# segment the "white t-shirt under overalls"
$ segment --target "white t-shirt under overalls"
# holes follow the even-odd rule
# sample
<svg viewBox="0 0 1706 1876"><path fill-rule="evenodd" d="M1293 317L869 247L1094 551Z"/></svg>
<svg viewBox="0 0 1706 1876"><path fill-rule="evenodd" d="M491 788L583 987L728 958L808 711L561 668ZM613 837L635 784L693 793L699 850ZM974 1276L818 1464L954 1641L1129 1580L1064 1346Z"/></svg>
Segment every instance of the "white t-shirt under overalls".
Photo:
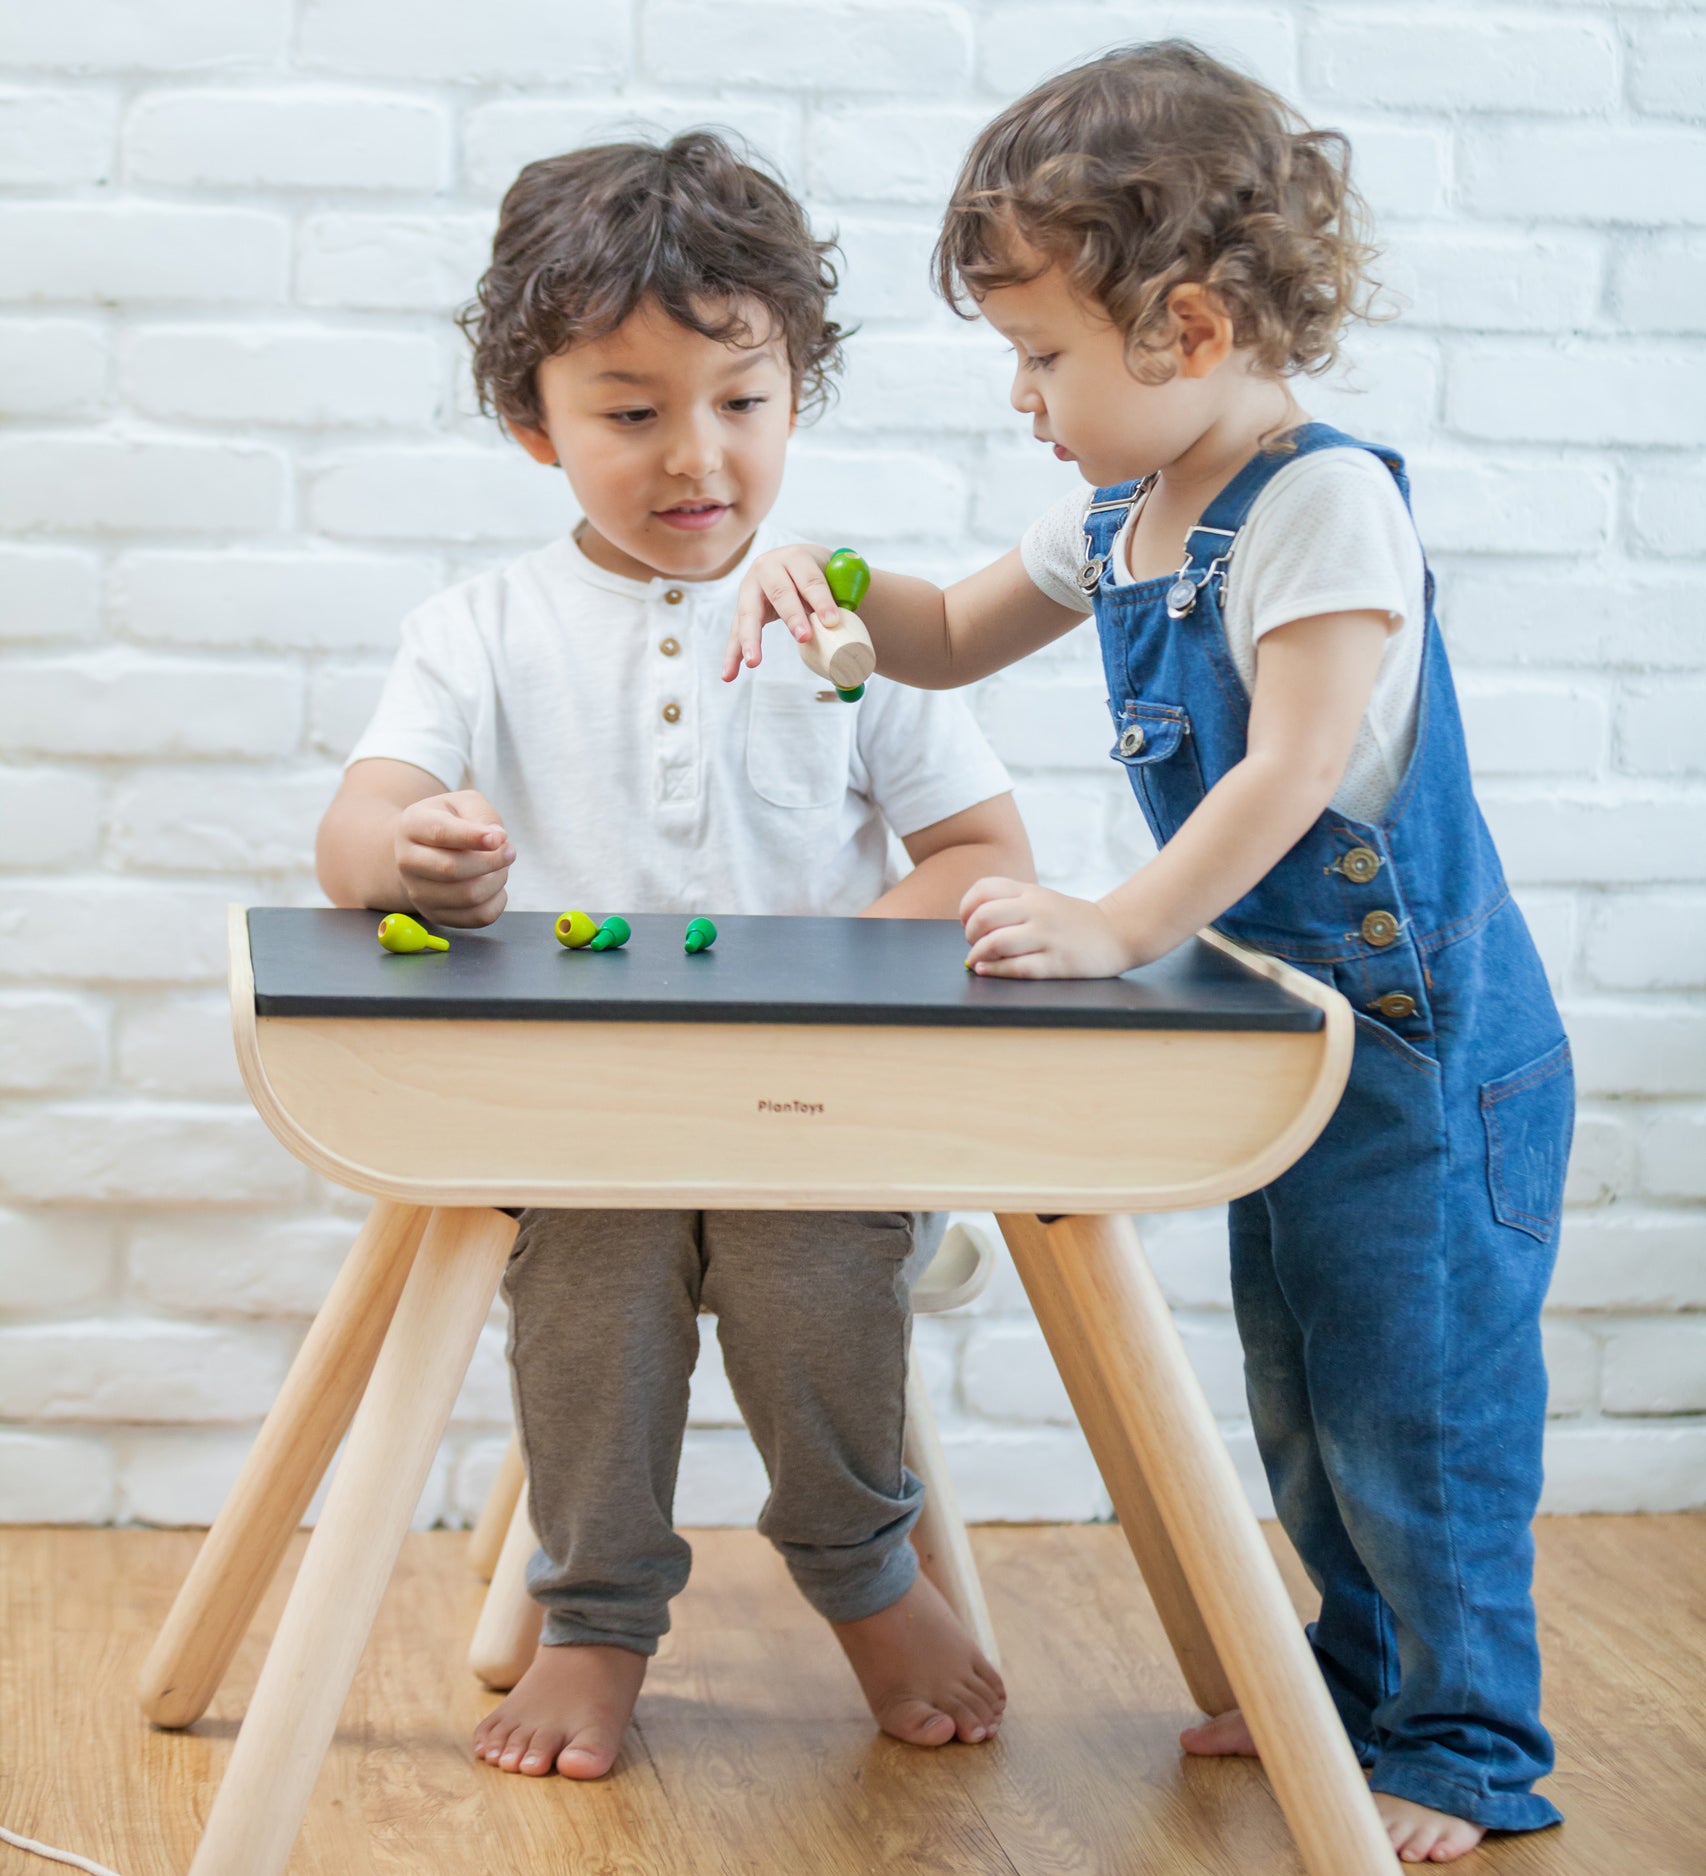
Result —
<svg viewBox="0 0 1706 1876"><path fill-rule="evenodd" d="M1329 448L1302 457L1277 473L1257 498L1236 540L1227 571L1224 616L1230 652L1247 691L1254 692L1257 642L1269 631L1301 618L1342 611L1383 611L1393 621L1372 694L1332 807L1355 819L1378 822L1400 781L1414 745L1425 618L1423 553L1412 521L1390 472L1373 453L1358 448ZM1091 608L1076 579L1084 560L1084 516L1095 492L1087 487L1064 496L1033 523L1021 542L1025 569L1041 591L1060 604L1085 613ZM1130 581L1127 550L1132 523L1128 519L1119 536L1107 576L1116 583Z"/></svg>

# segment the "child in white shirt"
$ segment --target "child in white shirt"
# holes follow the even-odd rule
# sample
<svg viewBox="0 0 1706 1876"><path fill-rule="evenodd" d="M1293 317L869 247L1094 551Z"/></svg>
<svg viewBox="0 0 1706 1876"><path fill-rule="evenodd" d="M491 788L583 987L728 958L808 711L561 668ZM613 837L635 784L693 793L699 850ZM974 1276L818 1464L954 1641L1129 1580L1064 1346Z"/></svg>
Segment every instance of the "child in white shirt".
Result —
<svg viewBox="0 0 1706 1876"><path fill-rule="evenodd" d="M1030 875L1029 851L1004 771L960 704L880 683L850 706L792 659L737 696L716 680L738 588L776 495L797 413L821 398L840 343L826 310L835 277L792 197L707 132L657 147L615 144L528 166L508 193L470 329L480 392L533 457L564 470L586 520L568 537L451 590L412 614L380 704L320 829L320 879L335 903L412 911L446 926L484 927L512 904L557 911L950 916L971 880L993 869ZM729 1378L773 1483L760 1523L842 1645L882 1728L919 1746L992 1737L1005 1704L1001 1680L918 1569L908 1541L922 1490L901 1462L909 1278L934 1244L932 1222L908 1213L527 1212L507 1276L515 1391L539 1550L528 1583L546 1611L542 1645L526 1676L475 1732L476 1754L505 1770L593 1779L610 1768L691 1555L671 1520L700 1308L715 1310ZM898 880L888 858L891 830L915 864Z"/></svg>

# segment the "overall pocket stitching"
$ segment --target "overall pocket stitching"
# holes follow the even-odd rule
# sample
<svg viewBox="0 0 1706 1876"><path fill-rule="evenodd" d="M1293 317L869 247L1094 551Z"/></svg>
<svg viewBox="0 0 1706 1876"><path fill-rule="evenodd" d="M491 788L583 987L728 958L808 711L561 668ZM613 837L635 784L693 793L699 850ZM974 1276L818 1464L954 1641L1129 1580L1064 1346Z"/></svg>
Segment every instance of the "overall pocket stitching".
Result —
<svg viewBox="0 0 1706 1876"><path fill-rule="evenodd" d="M1488 1140L1488 1174L1496 1218L1545 1242L1559 1221L1562 1211L1563 1178L1558 1179L1558 1198L1549 1212L1541 1213L1515 1202L1505 1172L1505 1136L1500 1121L1500 1105L1514 1096L1531 1091L1558 1077L1571 1067L1571 1054L1567 1037L1535 1061L1481 1086L1479 1098Z"/></svg>

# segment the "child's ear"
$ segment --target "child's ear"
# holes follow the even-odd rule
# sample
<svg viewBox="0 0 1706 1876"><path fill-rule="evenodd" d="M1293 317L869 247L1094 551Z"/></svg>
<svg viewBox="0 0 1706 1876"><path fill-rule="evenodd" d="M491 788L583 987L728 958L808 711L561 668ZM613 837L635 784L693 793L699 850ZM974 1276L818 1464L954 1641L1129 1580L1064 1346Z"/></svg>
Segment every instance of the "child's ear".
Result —
<svg viewBox="0 0 1706 1876"><path fill-rule="evenodd" d="M1174 350L1183 376L1195 378L1206 377L1230 356L1234 348L1234 321L1217 295L1197 283L1185 283L1175 288L1168 296L1168 308L1174 319Z"/></svg>
<svg viewBox="0 0 1706 1876"><path fill-rule="evenodd" d="M558 452L548 433L543 429L511 421L507 426L512 435L534 460L546 466L557 466L559 459Z"/></svg>

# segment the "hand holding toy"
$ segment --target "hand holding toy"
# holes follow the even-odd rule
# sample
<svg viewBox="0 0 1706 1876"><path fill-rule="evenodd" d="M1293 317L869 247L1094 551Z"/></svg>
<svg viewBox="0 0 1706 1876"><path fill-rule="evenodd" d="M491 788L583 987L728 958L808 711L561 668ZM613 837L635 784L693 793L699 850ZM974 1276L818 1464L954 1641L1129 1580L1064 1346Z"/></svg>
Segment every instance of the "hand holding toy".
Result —
<svg viewBox="0 0 1706 1876"><path fill-rule="evenodd" d="M395 823L393 856L408 904L422 917L444 926L478 927L492 924L505 908L507 872L516 855L494 807L476 790L464 790L427 797L402 807Z"/></svg>
<svg viewBox="0 0 1706 1876"><path fill-rule="evenodd" d="M813 641L801 643L800 654L807 667L833 684L843 701L857 701L876 665L876 656L868 633L855 614L869 587L872 578L868 564L851 548L838 548L824 567L824 576L843 616L837 624L829 627L813 619Z"/></svg>

